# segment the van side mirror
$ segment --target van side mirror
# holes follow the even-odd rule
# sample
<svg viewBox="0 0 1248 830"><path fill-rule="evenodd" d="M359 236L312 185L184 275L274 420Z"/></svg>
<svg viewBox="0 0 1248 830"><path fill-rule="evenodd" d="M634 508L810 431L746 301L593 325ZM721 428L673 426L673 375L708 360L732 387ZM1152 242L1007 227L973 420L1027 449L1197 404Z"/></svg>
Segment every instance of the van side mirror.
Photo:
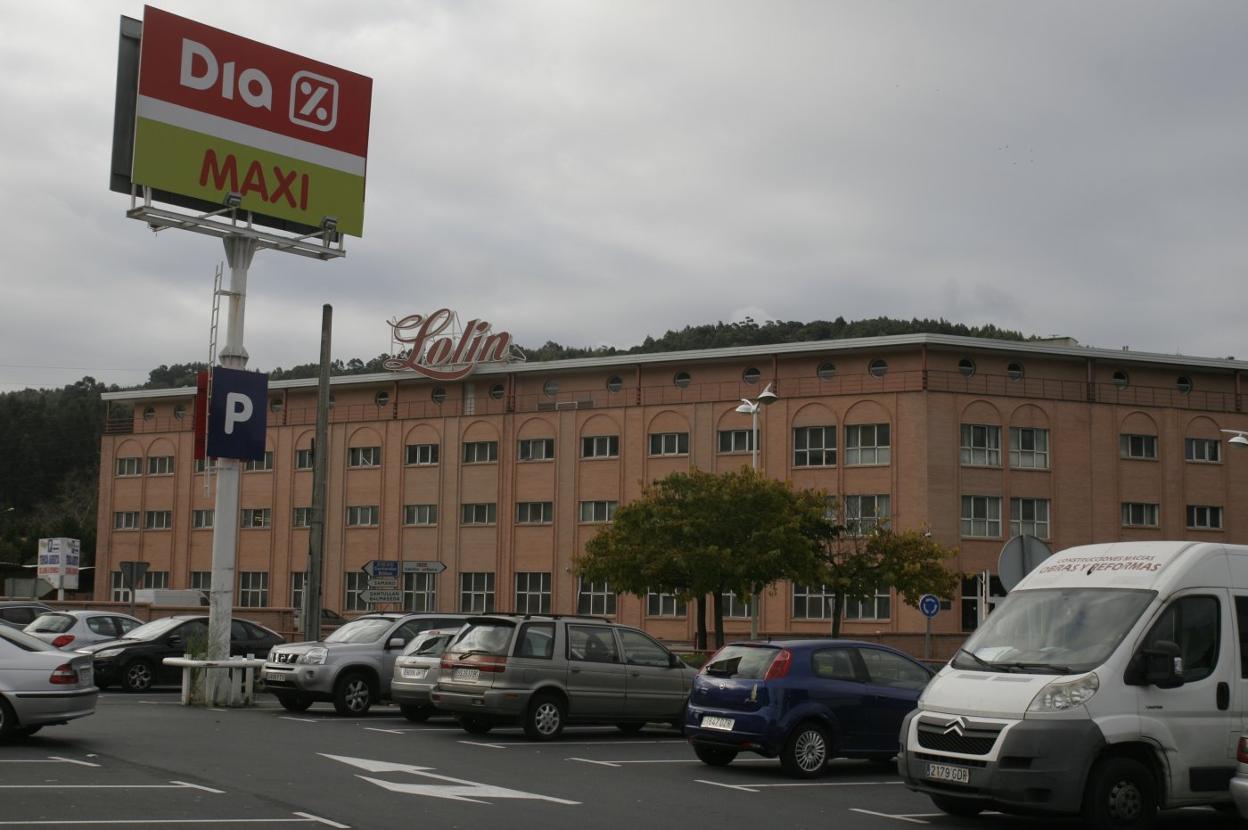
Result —
<svg viewBox="0 0 1248 830"><path fill-rule="evenodd" d="M392 637L388 642L386 648L392 650L404 648L407 642L405 638L401 637Z"/></svg>
<svg viewBox="0 0 1248 830"><path fill-rule="evenodd" d="M1124 681L1131 685L1152 685L1163 689L1176 688L1184 684L1183 663L1179 646L1172 641L1162 640L1137 652L1128 665Z"/></svg>
<svg viewBox="0 0 1248 830"><path fill-rule="evenodd" d="M669 653L669 667L674 668L678 668L684 665L683 660L677 655L673 653Z"/></svg>

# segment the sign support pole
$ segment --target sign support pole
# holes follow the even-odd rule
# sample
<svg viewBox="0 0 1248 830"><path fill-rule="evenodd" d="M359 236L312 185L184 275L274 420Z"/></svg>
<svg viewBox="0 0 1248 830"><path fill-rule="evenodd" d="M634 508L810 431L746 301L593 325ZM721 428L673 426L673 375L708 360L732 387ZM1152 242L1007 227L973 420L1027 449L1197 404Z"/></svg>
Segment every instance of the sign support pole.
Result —
<svg viewBox="0 0 1248 830"><path fill-rule="evenodd" d="M306 641L320 641L321 629L324 558L324 522L328 453L328 416L332 321L332 306L324 303L321 334L320 364L313 459L313 487L310 524L308 566L304 589L303 627L304 637Z"/></svg>
<svg viewBox="0 0 1248 830"><path fill-rule="evenodd" d="M238 535L240 515L239 492L241 463L238 459L217 459L218 469L215 500L207 660L222 660L230 657L230 649ZM232 234L223 239L230 268L230 283L225 346L220 353L220 365L226 368L245 370L248 356L243 344L245 300L248 271L257 247L256 239L247 236ZM209 705L227 705L229 701L228 669L209 669L205 686Z"/></svg>

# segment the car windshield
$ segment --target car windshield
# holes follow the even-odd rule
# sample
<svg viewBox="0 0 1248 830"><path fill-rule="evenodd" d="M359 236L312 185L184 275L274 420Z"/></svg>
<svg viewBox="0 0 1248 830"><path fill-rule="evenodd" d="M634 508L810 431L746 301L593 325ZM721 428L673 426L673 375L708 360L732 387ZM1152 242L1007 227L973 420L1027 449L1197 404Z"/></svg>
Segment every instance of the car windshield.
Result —
<svg viewBox="0 0 1248 830"><path fill-rule="evenodd" d="M0 626L0 638L5 639L17 647L25 651L57 651L54 647L47 643L17 629Z"/></svg>
<svg viewBox="0 0 1248 830"><path fill-rule="evenodd" d="M1099 588L1082 589L1039 589L1013 592L991 613L984 624L967 641L952 662L954 668L973 671L1038 672L1068 674L1090 671L1103 663L1122 640L1155 596L1155 591Z"/></svg>
<svg viewBox="0 0 1248 830"><path fill-rule="evenodd" d="M368 643L377 641L394 626L395 620L388 618L366 617L356 619L349 622L337 629L325 638L324 642L331 643Z"/></svg>
<svg viewBox="0 0 1248 830"><path fill-rule="evenodd" d="M74 623L74 617L63 614L44 614L34 620L25 630L31 633L61 633L70 629Z"/></svg>
<svg viewBox="0 0 1248 830"><path fill-rule="evenodd" d="M505 655L514 629L513 623L492 622L470 623L455 642L453 650L461 656L468 653L494 655Z"/></svg>
<svg viewBox="0 0 1248 830"><path fill-rule="evenodd" d="M777 648L742 645L729 645L718 651L704 667L704 673L720 677L734 677L744 679L763 679L772 661L779 652Z"/></svg>
<svg viewBox="0 0 1248 830"><path fill-rule="evenodd" d="M408 655L436 657L443 653L452 635L452 632L424 632L412 641L404 651L404 655Z"/></svg>
<svg viewBox="0 0 1248 830"><path fill-rule="evenodd" d="M124 635L124 639L152 641L159 638L185 622L186 620L172 617L154 620L133 629Z"/></svg>

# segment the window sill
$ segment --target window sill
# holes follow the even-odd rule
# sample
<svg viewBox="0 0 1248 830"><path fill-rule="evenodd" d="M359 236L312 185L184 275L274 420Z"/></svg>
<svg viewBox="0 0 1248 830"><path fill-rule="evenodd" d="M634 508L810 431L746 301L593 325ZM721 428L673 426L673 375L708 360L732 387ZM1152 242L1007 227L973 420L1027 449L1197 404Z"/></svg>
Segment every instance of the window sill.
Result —
<svg viewBox="0 0 1248 830"><path fill-rule="evenodd" d="M551 458L539 458L517 459L517 463L523 464L536 463L549 463L555 460L552 456Z"/></svg>
<svg viewBox="0 0 1248 830"><path fill-rule="evenodd" d="M620 455L616 455L604 456L583 456L579 459L582 461L601 461L618 460Z"/></svg>

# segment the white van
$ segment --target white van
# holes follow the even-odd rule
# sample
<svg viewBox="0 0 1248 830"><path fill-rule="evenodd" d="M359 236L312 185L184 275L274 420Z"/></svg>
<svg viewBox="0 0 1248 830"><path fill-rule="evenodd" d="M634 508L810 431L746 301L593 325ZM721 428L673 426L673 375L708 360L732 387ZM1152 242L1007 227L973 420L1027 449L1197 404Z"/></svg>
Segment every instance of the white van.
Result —
<svg viewBox="0 0 1248 830"><path fill-rule="evenodd" d="M1018 584L928 686L902 728L898 767L908 787L929 794L938 809L954 815L973 815L987 808L1019 813L1082 815L1095 827L1144 828L1153 825L1158 809L1207 804L1233 812L1228 783L1236 770L1236 748L1248 708L1248 547L1195 542L1121 542L1070 548L1046 560Z"/></svg>

